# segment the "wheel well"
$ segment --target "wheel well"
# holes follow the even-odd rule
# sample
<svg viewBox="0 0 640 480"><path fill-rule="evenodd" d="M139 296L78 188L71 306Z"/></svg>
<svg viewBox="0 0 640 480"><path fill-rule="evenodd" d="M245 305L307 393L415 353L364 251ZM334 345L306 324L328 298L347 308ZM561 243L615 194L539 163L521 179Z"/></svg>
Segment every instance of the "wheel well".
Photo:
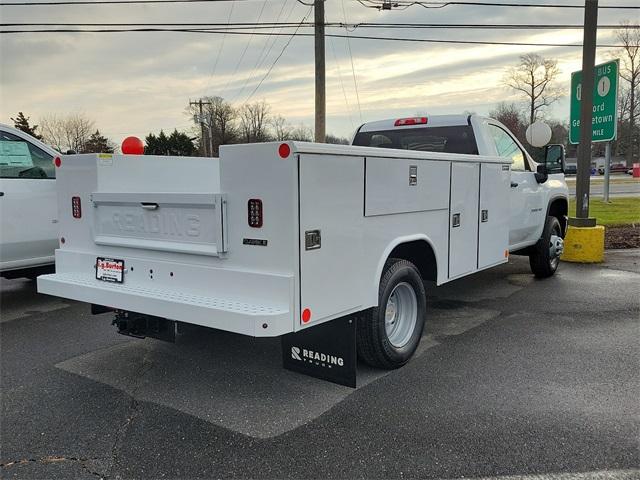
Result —
<svg viewBox="0 0 640 480"><path fill-rule="evenodd" d="M423 279L433 281L437 281L437 265L435 255L431 246L427 241L421 240L416 240L410 242L399 244L390 253L388 258L400 258L412 262L418 269Z"/></svg>
<svg viewBox="0 0 640 480"><path fill-rule="evenodd" d="M563 236L566 232L567 226L568 204L567 200L564 198L559 198L554 200L553 200L549 207L548 212L548 216L552 216L556 217L559 221L561 225Z"/></svg>

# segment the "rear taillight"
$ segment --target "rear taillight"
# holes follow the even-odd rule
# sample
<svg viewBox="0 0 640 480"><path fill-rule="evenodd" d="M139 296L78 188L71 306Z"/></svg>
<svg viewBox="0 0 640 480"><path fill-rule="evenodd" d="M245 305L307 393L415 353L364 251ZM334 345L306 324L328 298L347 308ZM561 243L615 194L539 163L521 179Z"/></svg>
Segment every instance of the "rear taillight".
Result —
<svg viewBox="0 0 640 480"><path fill-rule="evenodd" d="M60 157L55 157L54 162L55 167L60 167L62 162Z"/></svg>
<svg viewBox="0 0 640 480"><path fill-rule="evenodd" d="M81 203L81 198L77 196L73 196L75 197L72 197L72 213L73 217L77 219L81 218L82 214Z"/></svg>
<svg viewBox="0 0 640 480"><path fill-rule="evenodd" d="M412 118L407 118L399 119L395 121L394 126L405 126L410 125L427 124L428 122L428 118L426 117L410 117Z"/></svg>
<svg viewBox="0 0 640 480"><path fill-rule="evenodd" d="M261 199L250 199L248 202L248 223L250 227L257 228L261 228L263 225L263 205Z"/></svg>

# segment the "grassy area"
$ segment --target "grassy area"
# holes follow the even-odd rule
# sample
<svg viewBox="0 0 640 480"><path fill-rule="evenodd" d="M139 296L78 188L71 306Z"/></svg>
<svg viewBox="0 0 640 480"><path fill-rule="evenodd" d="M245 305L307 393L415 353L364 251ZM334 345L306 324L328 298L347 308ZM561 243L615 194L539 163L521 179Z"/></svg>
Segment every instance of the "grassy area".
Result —
<svg viewBox="0 0 640 480"><path fill-rule="evenodd" d="M609 203L605 203L600 199L591 198L590 202L589 215L596 218L598 224L607 226L620 225L628 225L633 224L640 225L640 197L626 197L620 198L616 197L612 197ZM569 215L571 216L575 215L575 198L570 198Z"/></svg>

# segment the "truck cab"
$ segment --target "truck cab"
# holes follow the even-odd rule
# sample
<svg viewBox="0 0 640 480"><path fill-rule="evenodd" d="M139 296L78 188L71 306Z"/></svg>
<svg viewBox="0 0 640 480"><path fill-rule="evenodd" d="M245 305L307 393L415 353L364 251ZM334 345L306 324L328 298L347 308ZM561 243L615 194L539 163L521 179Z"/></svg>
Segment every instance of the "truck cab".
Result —
<svg viewBox="0 0 640 480"><path fill-rule="evenodd" d="M560 223L562 237L566 229L568 206L568 190L561 167L545 175L539 173L540 164L536 163L524 147L506 126L496 120L478 115L438 115L386 120L366 123L358 129L352 140L352 145L386 148L501 157L511 159L509 207L509 252L528 253L528 247L535 245L542 235L547 215L555 217Z"/></svg>

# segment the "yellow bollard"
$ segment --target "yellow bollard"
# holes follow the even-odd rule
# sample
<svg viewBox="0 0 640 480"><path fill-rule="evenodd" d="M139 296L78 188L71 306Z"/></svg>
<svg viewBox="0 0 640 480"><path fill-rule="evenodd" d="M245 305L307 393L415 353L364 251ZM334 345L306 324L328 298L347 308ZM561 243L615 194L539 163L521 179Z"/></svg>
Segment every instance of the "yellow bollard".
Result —
<svg viewBox="0 0 640 480"><path fill-rule="evenodd" d="M577 227L569 225L567 229L566 235L564 239L564 250L560 260L569 262L584 263L598 263L604 261L604 240L605 230L604 226L599 225L594 227Z"/></svg>

